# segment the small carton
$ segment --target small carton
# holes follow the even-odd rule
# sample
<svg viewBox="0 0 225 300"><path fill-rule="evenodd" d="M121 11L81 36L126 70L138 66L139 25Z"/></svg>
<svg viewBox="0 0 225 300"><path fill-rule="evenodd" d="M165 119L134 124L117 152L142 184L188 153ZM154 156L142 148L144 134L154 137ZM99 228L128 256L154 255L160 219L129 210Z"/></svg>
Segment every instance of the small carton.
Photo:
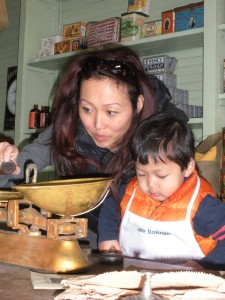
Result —
<svg viewBox="0 0 225 300"><path fill-rule="evenodd" d="M150 0L128 0L128 8L127 12L140 12L144 14L145 16L149 16L150 14Z"/></svg>
<svg viewBox="0 0 225 300"><path fill-rule="evenodd" d="M170 57L167 55L160 55L162 56L146 57L143 59L143 63L146 74L160 74L165 72L169 72Z"/></svg>
<svg viewBox="0 0 225 300"><path fill-rule="evenodd" d="M141 13L125 13L121 15L121 42L134 40L137 39L141 38L141 26L145 23L146 19L144 15Z"/></svg>
<svg viewBox="0 0 225 300"><path fill-rule="evenodd" d="M166 11L162 12L162 34L166 34L175 32L175 14L174 10L168 10L170 11Z"/></svg>
<svg viewBox="0 0 225 300"><path fill-rule="evenodd" d="M54 55L54 45L57 41L58 42L62 41L62 36L58 35L55 35L51 36L45 37L41 39L41 49L39 51L39 57L49 56L50 55Z"/></svg>
<svg viewBox="0 0 225 300"><path fill-rule="evenodd" d="M114 43L116 43L120 41L120 29L121 21L119 17L114 17L103 20L94 22L88 22L87 24L86 35L87 43L88 47L93 47Z"/></svg>
<svg viewBox="0 0 225 300"><path fill-rule="evenodd" d="M63 26L63 38L64 40L68 39L83 38L85 37L86 29L86 23L82 22L77 22L75 23L67 24Z"/></svg>
<svg viewBox="0 0 225 300"><path fill-rule="evenodd" d="M87 47L87 42L85 38L81 39L72 39L71 42L71 51L74 51L82 49L86 49Z"/></svg>
<svg viewBox="0 0 225 300"><path fill-rule="evenodd" d="M198 2L200 3L190 4L185 6L174 8L175 14L175 30L176 32L181 31L193 29L203 27L204 25L204 3L202 2Z"/></svg>
<svg viewBox="0 0 225 300"><path fill-rule="evenodd" d="M157 21L148 22L144 23L141 27L141 38L143 38L155 36L161 35L161 32L162 24L161 20L157 20Z"/></svg>
<svg viewBox="0 0 225 300"><path fill-rule="evenodd" d="M55 55L65 53L70 52L72 51L71 46L71 40L63 40L63 41L56 43L55 42L54 49L54 53Z"/></svg>

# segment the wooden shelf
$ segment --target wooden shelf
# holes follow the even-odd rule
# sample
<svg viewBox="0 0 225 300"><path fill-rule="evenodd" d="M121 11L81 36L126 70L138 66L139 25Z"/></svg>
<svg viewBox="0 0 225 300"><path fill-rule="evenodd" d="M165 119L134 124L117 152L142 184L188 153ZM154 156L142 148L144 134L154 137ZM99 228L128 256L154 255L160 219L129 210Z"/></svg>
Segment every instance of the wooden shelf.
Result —
<svg viewBox="0 0 225 300"><path fill-rule="evenodd" d="M125 42L117 44L131 47L139 56L152 55L173 51L203 47L203 28L199 28L197 29L189 30L185 31L162 35L148 38L140 39L133 41ZM78 55L84 51L90 51L88 50L83 50L50 56L38 58L33 59L28 61L28 65L33 67L50 70L57 70L62 68L74 55ZM110 47L107 45L104 47Z"/></svg>

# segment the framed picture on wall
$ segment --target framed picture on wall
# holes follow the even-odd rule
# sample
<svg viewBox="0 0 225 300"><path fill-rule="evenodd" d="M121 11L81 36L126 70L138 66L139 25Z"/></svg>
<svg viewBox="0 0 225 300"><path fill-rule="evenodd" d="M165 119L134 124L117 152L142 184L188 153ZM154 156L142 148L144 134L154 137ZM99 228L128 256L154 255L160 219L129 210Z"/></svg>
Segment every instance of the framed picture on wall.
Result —
<svg viewBox="0 0 225 300"><path fill-rule="evenodd" d="M4 130L14 130L15 128L15 124L16 104L16 95L17 75L17 66L12 66L14 67L9 67L7 71L7 85L6 102L5 111L4 126Z"/></svg>

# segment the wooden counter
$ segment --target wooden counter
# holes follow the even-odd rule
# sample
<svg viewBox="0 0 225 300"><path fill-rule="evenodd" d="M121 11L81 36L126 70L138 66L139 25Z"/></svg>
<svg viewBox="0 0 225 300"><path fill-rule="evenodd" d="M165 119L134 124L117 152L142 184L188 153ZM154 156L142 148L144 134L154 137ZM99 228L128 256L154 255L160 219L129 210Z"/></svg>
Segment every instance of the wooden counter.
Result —
<svg viewBox="0 0 225 300"><path fill-rule="evenodd" d="M62 292L62 290L49 290L33 289L30 275L30 271L28 268L2 263L0 263L0 300L45 300L54 300L55 296ZM98 274L104 272L111 271L120 270L124 267L121 265L104 265L99 263L99 259L98 255L91 256L91 265L89 270L87 274ZM71 273L71 278L73 275Z"/></svg>
<svg viewBox="0 0 225 300"><path fill-rule="evenodd" d="M30 272L29 268L2 263L0 263L0 300L54 300L54 298L64 290L33 289ZM105 265L100 263L98 254L94 254L89 257L90 263L90 267L89 271L82 274L96 274L113 271L120 271L124 269L133 269L131 268L140 269L163 270L193 270L192 268L183 266L178 264L168 264L156 262L132 259L124 258L124 265ZM70 275L73 277L74 273Z"/></svg>

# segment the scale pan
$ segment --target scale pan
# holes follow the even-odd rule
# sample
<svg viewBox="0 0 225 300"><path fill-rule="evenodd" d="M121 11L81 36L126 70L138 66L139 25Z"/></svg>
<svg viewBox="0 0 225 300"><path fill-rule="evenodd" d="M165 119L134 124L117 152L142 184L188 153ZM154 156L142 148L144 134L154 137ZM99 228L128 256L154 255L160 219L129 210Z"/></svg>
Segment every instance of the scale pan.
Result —
<svg viewBox="0 0 225 300"><path fill-rule="evenodd" d="M96 208L100 203L105 195L109 188L110 183L112 182L112 178L106 177L94 178L81 178L65 180L59 180L44 182L21 184L12 188L14 189L22 194L35 205L44 210L51 213L63 216L77 216L88 212Z"/></svg>

